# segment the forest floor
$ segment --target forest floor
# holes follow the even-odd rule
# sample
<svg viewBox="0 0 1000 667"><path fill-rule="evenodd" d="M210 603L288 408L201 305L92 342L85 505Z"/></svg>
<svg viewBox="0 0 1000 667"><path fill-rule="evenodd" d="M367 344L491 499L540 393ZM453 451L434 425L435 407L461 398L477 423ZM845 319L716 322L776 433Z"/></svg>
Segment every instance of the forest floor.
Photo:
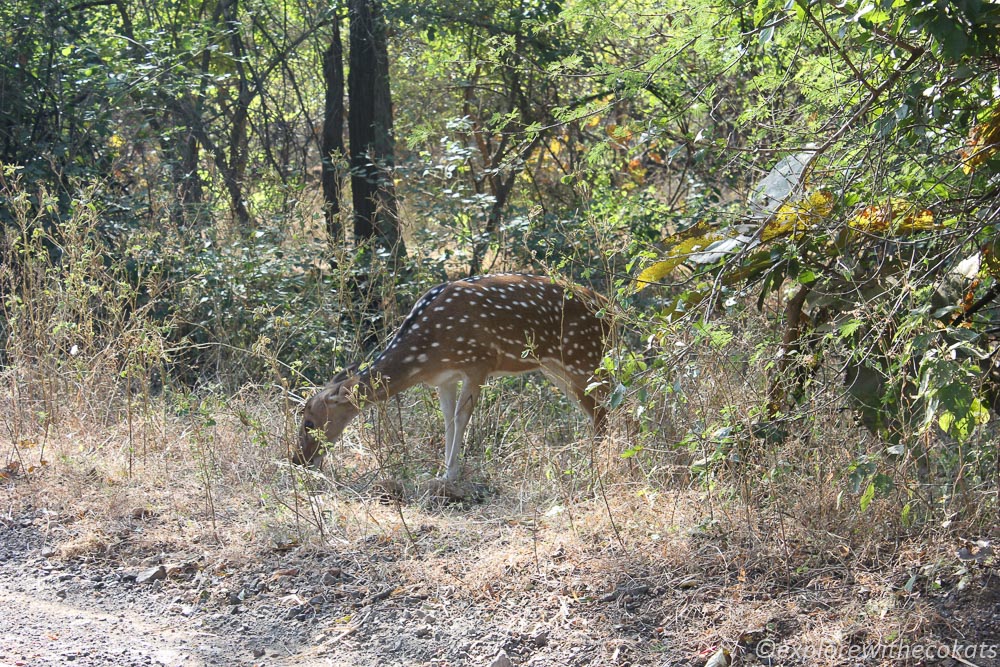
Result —
<svg viewBox="0 0 1000 667"><path fill-rule="evenodd" d="M326 535L325 541L236 548L185 537L171 516L133 509L116 529L96 528L73 512L53 507L23 479L0 480L7 501L0 519L0 665L252 665L437 666L706 665L723 651L734 664L795 665L1000 665L1000 581L996 556L963 543L904 541L858 554L836 540L807 539L808 532L788 522L768 534L746 531L745 521L717 514L713 520L697 492L600 498L530 514L502 497L471 505L433 506L417 501L399 508L370 499L352 500L376 528L365 534Z"/></svg>

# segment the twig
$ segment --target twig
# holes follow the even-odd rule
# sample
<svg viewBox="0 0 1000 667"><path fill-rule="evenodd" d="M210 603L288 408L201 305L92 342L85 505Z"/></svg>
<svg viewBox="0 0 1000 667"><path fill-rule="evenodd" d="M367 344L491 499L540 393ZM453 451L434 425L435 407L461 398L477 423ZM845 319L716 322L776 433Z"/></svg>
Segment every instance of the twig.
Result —
<svg viewBox="0 0 1000 667"><path fill-rule="evenodd" d="M982 297L969 307L964 309L959 313L955 315L949 323L949 326L956 326L970 319L972 315L997 298L1000 294L1000 282L992 286Z"/></svg>
<svg viewBox="0 0 1000 667"><path fill-rule="evenodd" d="M800 5L803 7L806 15L813 24L822 32L830 46L834 49L855 76L869 92L875 93L875 90L850 59L848 55L832 37L827 30L823 22L817 19L810 10L807 2Z"/></svg>
<svg viewBox="0 0 1000 667"><path fill-rule="evenodd" d="M351 622L347 627L329 641L327 645L333 645L357 631L368 619L372 615L373 611L369 610L364 616L355 622Z"/></svg>

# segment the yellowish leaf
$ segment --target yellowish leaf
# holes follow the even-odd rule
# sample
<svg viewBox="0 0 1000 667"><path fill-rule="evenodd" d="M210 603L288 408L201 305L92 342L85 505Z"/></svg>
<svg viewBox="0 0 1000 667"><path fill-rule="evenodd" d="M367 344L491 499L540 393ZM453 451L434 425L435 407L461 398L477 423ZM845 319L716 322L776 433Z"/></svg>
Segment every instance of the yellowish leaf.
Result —
<svg viewBox="0 0 1000 667"><path fill-rule="evenodd" d="M892 198L885 203L867 206L852 218L848 223L851 228L873 233L886 232L893 234L903 234L934 229L935 225L933 214L930 210L920 209L915 205L901 198Z"/></svg>
<svg viewBox="0 0 1000 667"><path fill-rule="evenodd" d="M703 235L684 239L678 242L671 247L666 258L647 267L637 276L635 290L639 291L652 283L658 282L689 258L691 254L705 249L713 242L722 238L719 234L710 232Z"/></svg>
<svg viewBox="0 0 1000 667"><path fill-rule="evenodd" d="M828 217L833 210L833 194L827 191L821 190L812 193L802 200L786 203L780 207L772 219L765 226L761 233L761 240L765 242L781 236L792 235L798 237L805 231L815 226Z"/></svg>
<svg viewBox="0 0 1000 667"><path fill-rule="evenodd" d="M683 262L683 258L676 258L659 261L645 268L636 278L636 292L642 289L650 284L658 282Z"/></svg>
<svg viewBox="0 0 1000 667"><path fill-rule="evenodd" d="M967 174L971 173L988 160L1000 150L1000 101L996 101L987 113L985 119L974 126L971 131L966 145L961 152L963 171Z"/></svg>

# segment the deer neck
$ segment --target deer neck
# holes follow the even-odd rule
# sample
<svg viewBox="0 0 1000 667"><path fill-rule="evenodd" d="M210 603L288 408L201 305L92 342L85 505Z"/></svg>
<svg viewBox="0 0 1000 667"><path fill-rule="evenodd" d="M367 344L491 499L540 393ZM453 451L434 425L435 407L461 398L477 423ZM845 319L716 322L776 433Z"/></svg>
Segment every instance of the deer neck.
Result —
<svg viewBox="0 0 1000 667"><path fill-rule="evenodd" d="M420 382L419 377L412 372L413 368L412 364L404 363L403 358L396 358L400 355L384 353L377 358L373 364L365 369L358 376L357 391L364 399L379 401L384 401L406 390Z"/></svg>

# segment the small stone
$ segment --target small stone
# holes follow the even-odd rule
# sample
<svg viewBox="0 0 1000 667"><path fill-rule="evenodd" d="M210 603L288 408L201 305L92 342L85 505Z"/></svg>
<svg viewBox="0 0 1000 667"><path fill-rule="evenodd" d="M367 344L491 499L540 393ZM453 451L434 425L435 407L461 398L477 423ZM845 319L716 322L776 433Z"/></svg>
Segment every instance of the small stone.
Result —
<svg viewBox="0 0 1000 667"><path fill-rule="evenodd" d="M265 656L266 652L264 648L259 647L255 647L252 652L255 658L260 658Z"/></svg>
<svg viewBox="0 0 1000 667"><path fill-rule="evenodd" d="M549 642L549 634L547 630L541 630L532 638L532 642L534 643L536 647L541 648L547 646Z"/></svg>
<svg viewBox="0 0 1000 667"><path fill-rule="evenodd" d="M418 638L424 638L429 636L432 634L432 630L431 626L427 625L423 625L415 631L415 636Z"/></svg>
<svg viewBox="0 0 1000 667"><path fill-rule="evenodd" d="M131 510L130 515L133 520L141 520L150 518L154 516L154 514L152 510L146 507L137 507Z"/></svg>
<svg viewBox="0 0 1000 667"><path fill-rule="evenodd" d="M161 565L156 567L145 570L137 574L135 578L135 583L140 585L153 582L162 579L166 578L166 568Z"/></svg>
<svg viewBox="0 0 1000 667"><path fill-rule="evenodd" d="M505 651L501 650L498 654L489 665L489 667L513 667L512 663L510 659Z"/></svg>

